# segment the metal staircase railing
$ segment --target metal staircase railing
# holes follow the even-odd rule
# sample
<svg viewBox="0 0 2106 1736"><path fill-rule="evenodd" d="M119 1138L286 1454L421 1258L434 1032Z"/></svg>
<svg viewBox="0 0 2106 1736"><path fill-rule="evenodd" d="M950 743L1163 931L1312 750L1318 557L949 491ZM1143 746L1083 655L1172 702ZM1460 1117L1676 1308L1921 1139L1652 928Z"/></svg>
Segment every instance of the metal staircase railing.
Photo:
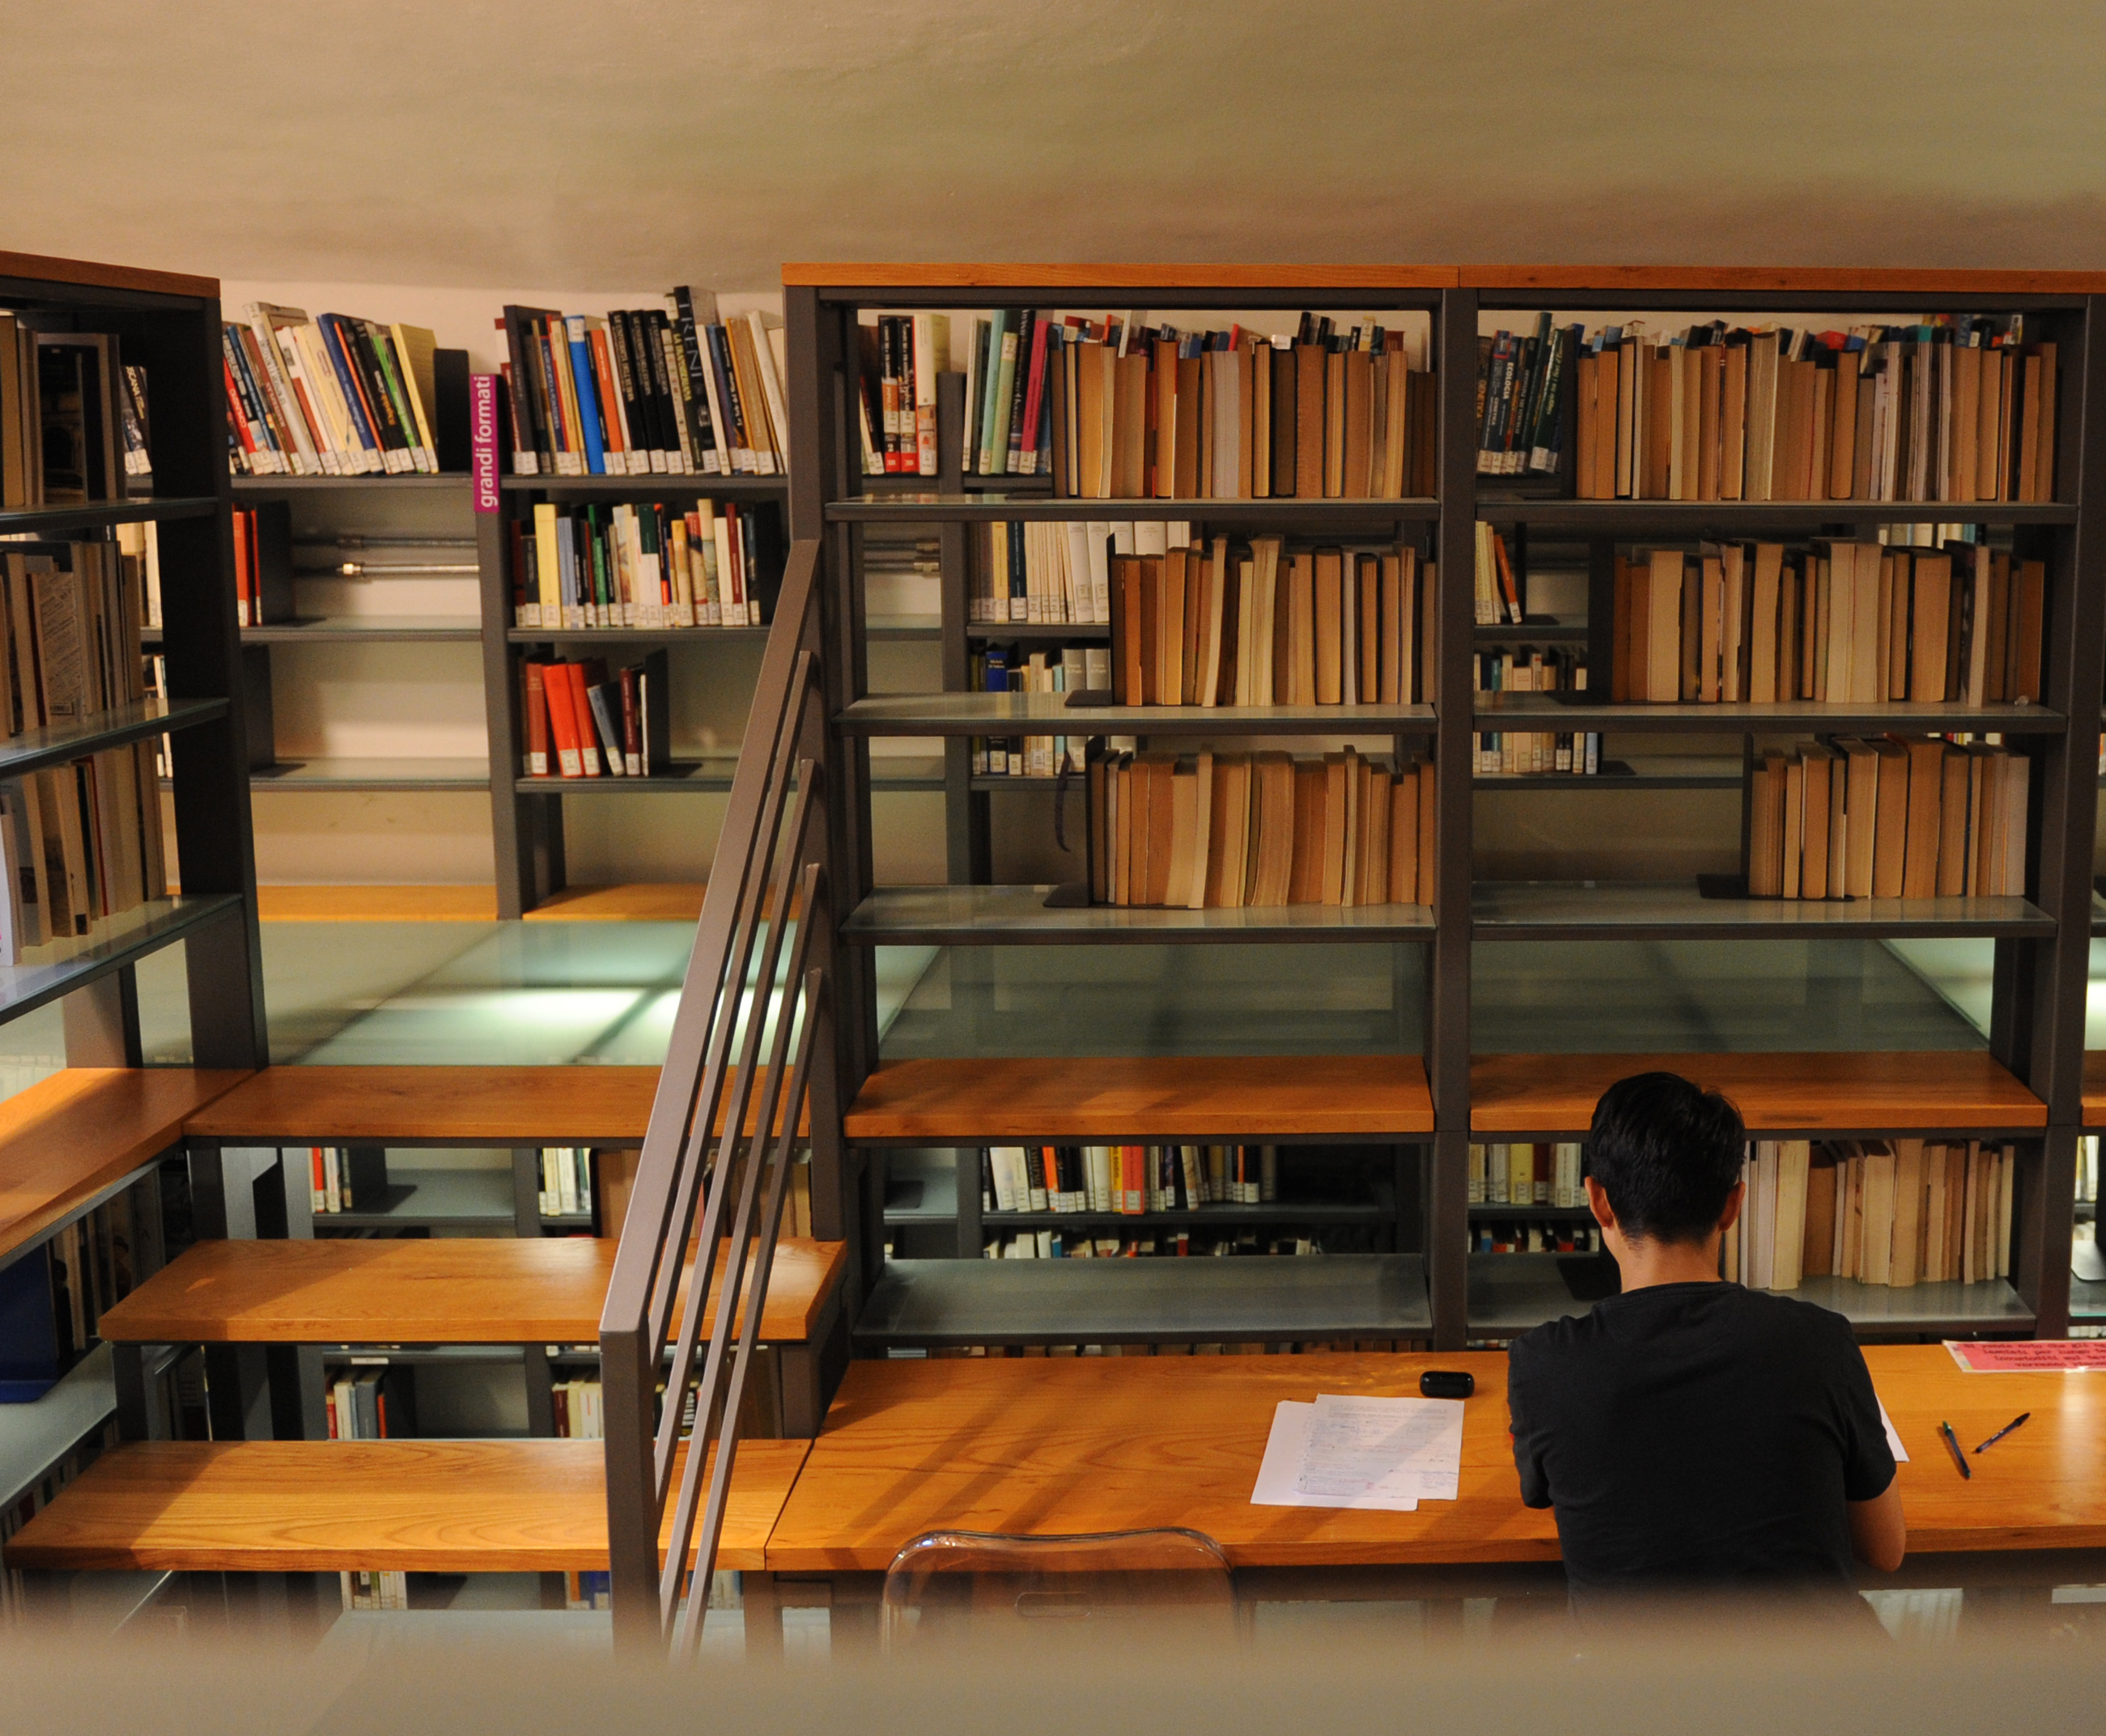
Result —
<svg viewBox="0 0 2106 1736"><path fill-rule="evenodd" d="M819 544L792 545L600 1323L612 1605L618 1644L691 1654L698 1644L736 1457L742 1399L755 1354L791 1166L800 1143L827 985L822 964L830 936L822 763L825 718L818 663ZM716 1306L706 1344L701 1334L714 1295Z"/></svg>

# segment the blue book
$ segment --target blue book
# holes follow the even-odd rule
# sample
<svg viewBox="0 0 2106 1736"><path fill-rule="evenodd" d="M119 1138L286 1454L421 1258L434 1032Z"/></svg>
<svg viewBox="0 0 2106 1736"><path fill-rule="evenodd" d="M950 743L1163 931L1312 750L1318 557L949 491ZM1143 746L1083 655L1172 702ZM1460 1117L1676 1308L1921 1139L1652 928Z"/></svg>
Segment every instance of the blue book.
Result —
<svg viewBox="0 0 2106 1736"><path fill-rule="evenodd" d="M386 449L379 432L366 414L365 402L338 325L339 316L325 313L315 322L361 442L379 462L372 468L384 471Z"/></svg>
<svg viewBox="0 0 2106 1736"><path fill-rule="evenodd" d="M568 315L565 320L589 473L600 475L607 473L600 409L597 397L595 370L583 315Z"/></svg>

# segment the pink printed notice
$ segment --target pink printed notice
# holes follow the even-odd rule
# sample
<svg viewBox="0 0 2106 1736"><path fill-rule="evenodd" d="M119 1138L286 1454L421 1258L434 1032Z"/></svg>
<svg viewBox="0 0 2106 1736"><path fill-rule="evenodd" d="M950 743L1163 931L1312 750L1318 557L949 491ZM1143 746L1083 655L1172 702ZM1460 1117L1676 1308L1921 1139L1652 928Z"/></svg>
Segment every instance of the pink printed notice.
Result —
<svg viewBox="0 0 2106 1736"><path fill-rule="evenodd" d="M1946 1346L1961 1370L1968 1372L2106 1371L2106 1340L1965 1343L1947 1340Z"/></svg>
<svg viewBox="0 0 2106 1736"><path fill-rule="evenodd" d="M496 376L480 374L472 376L470 406L473 509L477 513L495 513L500 508Z"/></svg>

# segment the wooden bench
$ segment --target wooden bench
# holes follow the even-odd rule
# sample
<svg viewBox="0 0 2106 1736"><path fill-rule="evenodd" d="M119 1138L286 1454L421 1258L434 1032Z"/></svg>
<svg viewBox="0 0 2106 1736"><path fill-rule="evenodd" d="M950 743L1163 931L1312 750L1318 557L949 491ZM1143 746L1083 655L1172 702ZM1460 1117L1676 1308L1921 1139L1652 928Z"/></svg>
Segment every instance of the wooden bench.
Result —
<svg viewBox="0 0 2106 1736"><path fill-rule="evenodd" d="M612 1238L580 1237L215 1241L198 1243L102 1314L99 1335L113 1343L455 1344L574 1343L595 1340L617 1244ZM762 1337L773 1343L802 1343L813 1337L834 1300L845 1264L845 1244L788 1237L778 1243L763 1313ZM713 1290L704 1330L712 1327L720 1291Z"/></svg>
<svg viewBox="0 0 2106 1736"><path fill-rule="evenodd" d="M597 1440L382 1441L379 1442L135 1443L108 1451L5 1546L11 1569L318 1572L354 1570L471 1573L605 1570L608 1557L603 1448ZM804 1441L752 1440L738 1446L718 1564L730 1570L761 1568L765 1544L807 1453Z"/></svg>

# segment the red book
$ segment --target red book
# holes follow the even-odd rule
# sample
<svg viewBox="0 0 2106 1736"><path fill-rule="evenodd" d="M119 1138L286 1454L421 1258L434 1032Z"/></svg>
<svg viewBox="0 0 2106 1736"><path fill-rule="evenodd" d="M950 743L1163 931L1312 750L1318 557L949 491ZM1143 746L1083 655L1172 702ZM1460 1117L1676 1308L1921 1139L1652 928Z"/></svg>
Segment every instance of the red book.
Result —
<svg viewBox="0 0 2106 1736"><path fill-rule="evenodd" d="M249 566L249 545L247 522L251 514L244 509L236 509L233 516L235 566L237 597L237 624L243 626L250 624L250 605L252 579Z"/></svg>
<svg viewBox="0 0 2106 1736"><path fill-rule="evenodd" d="M576 712L569 695L567 672L575 673L575 664L553 664L540 666L544 687L549 726L556 746L558 775L567 778L584 776Z"/></svg>
<svg viewBox="0 0 2106 1736"><path fill-rule="evenodd" d="M629 776L646 776L641 731L640 696L639 690L640 672L634 667L625 667L620 673L621 725L626 772Z"/></svg>
<svg viewBox="0 0 2106 1736"><path fill-rule="evenodd" d="M535 777L549 776L549 721L543 665L531 661L523 664L522 723L526 742L524 758L526 774Z"/></svg>
<svg viewBox="0 0 2106 1736"><path fill-rule="evenodd" d="M1024 474L1035 473L1037 468L1036 442L1041 426L1043 383L1048 340L1049 322L1042 320L1034 322L1028 369L1026 396L1024 402L1021 451Z"/></svg>
<svg viewBox="0 0 2106 1736"><path fill-rule="evenodd" d="M598 733L590 708L586 690L585 667L578 663L563 664L565 688L578 741L582 775L589 778L602 776L602 763L599 757Z"/></svg>

